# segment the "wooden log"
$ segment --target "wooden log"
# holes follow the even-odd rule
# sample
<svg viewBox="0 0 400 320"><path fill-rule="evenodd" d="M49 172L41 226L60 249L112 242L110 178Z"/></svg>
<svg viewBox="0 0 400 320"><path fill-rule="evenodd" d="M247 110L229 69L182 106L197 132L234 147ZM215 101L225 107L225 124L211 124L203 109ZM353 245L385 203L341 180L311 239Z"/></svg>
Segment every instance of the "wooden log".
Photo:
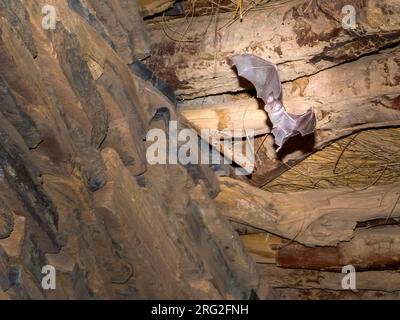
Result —
<svg viewBox="0 0 400 320"><path fill-rule="evenodd" d="M349 241L353 236L353 231L358 221L366 221L380 218L395 217L400 216L400 205L398 201L398 192L399 184L380 186L373 186L365 190L355 191L345 188L329 190L314 190L291 193L275 193L267 192L251 186L244 182L228 178L220 178L221 184L221 192L216 199L217 205L220 209L229 219L262 229L288 239L293 239L303 244L311 246L335 246L341 241Z"/></svg>
<svg viewBox="0 0 400 320"><path fill-rule="evenodd" d="M400 116L399 94L400 84L400 48L380 54L366 57L350 64L346 64L324 71L312 76L284 84L284 100L285 106L289 112L296 114L304 113L308 108L313 108L317 116L317 128L314 148L320 148L333 140L362 129L384 126L395 126L399 124ZM191 106L190 102L185 103L181 114L196 129L233 130L252 129L256 131L268 129L267 115L255 98L244 98L239 100L213 105L206 105L195 108ZM348 79L348 74L352 74L352 81Z"/></svg>
<svg viewBox="0 0 400 320"><path fill-rule="evenodd" d="M354 232L354 237L351 241L339 243L337 247L322 247L308 248L299 244L293 243L280 249L277 254L277 265L284 267L311 269L341 270L344 265L352 265L358 270L364 270L395 269L399 268L400 250L398 237L400 226L381 226L369 229L359 229Z"/></svg>
<svg viewBox="0 0 400 320"><path fill-rule="evenodd" d="M280 292L283 294L286 292L302 290L306 292L309 290L314 290L320 294L322 290L333 291L337 291L340 297L344 295L345 297L353 291L343 289L341 284L344 276L341 272L325 272L310 270L305 270L281 268L268 264L259 264L258 268L261 278L261 282L266 281L272 288L276 292ZM372 297L378 298L377 291L388 294L393 293L399 299L398 293L400 290L400 274L396 271L367 271L365 272L356 272L356 288L358 292L350 295L354 298L360 298L369 291L375 292ZM314 294L314 299L318 296ZM319 295L320 299L324 296ZM278 293L278 298L281 296Z"/></svg>
<svg viewBox="0 0 400 320"><path fill-rule="evenodd" d="M254 130L256 135L261 135L271 131L270 130L267 125L268 118L266 112L260 109L256 100L245 100L202 108L193 109L189 107L182 110L181 114L190 125L192 127L196 129L199 133L203 130L211 130L221 132L221 138L225 137L222 132L226 135L233 135L241 137L246 137L245 130Z"/></svg>
<svg viewBox="0 0 400 320"><path fill-rule="evenodd" d="M317 117L316 133L305 137L298 136L289 140L287 144L278 154L279 161L265 155L269 150L261 147L265 152L257 152L257 158L260 163L250 181L259 187L273 179L291 166L302 160L313 151L322 148L337 139L358 131L367 129L400 125L400 79L398 75L400 71L400 52L398 48L387 52L362 58L355 62L338 66L309 77L284 84L284 90L285 104L289 112L296 114L304 113L309 107L313 108ZM244 98L236 101L199 108L193 108L190 103L186 103L181 115L197 130L209 128L229 131L253 128L258 135L269 130L266 114L255 99ZM261 144L265 137L259 137ZM353 79L348 79L350 73Z"/></svg>
<svg viewBox="0 0 400 320"><path fill-rule="evenodd" d="M175 1L176 0L139 0L141 11L144 17L146 17L161 13L172 7Z"/></svg>
<svg viewBox="0 0 400 320"><path fill-rule="evenodd" d="M241 223L236 222L234 221L230 221L231 224L234 229L238 234L242 236L247 235L257 234L264 233L263 230Z"/></svg>
<svg viewBox="0 0 400 320"><path fill-rule="evenodd" d="M281 288L273 289L272 293L275 299L286 300L400 300L400 294L397 292L386 292L370 290L356 291L358 292L347 290L348 291L343 291L320 289L303 289Z"/></svg>
<svg viewBox="0 0 400 320"><path fill-rule="evenodd" d="M280 246L285 243L285 239L282 238L269 233L259 233L246 235L242 235L241 238L246 248L251 254L254 260L258 263L276 263L276 255Z"/></svg>
<svg viewBox="0 0 400 320"><path fill-rule="evenodd" d="M400 228L400 225L388 225L369 228L364 228L356 229L354 236L349 242L341 242L335 247L307 247L296 242L287 242L283 238L275 236L269 233L261 233L245 235L241 237L246 247L250 252L257 263L274 263L279 267L300 269L327 270L341 272L342 267L346 265L353 265L357 271L368 270L366 271L374 270L397 269L399 266L400 252L398 236Z"/></svg>
<svg viewBox="0 0 400 320"><path fill-rule="evenodd" d="M272 3L256 10L249 10L242 21L234 21L232 12L218 14L218 19L208 16L195 17L189 21L184 18L165 23L157 21L153 24L149 23L153 56L146 62L157 75L175 89L182 98L192 98L227 92L238 91L250 86L239 80L235 71L228 63L228 58L234 54L248 52L270 60L279 65L283 81L288 81L312 74L347 61L353 61L361 56L399 42L400 38L399 7L395 2L381 1L360 2L355 0L342 0L333 2L329 0L307 1L292 0ZM342 27L342 8L346 5L353 5L357 14L357 29L347 30Z"/></svg>

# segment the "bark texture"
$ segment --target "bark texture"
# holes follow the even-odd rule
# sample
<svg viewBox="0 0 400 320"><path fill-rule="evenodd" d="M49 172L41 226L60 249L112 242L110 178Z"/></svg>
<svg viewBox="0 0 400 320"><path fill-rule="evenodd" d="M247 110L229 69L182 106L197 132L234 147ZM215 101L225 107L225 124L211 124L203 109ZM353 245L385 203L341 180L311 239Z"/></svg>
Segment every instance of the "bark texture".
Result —
<svg viewBox="0 0 400 320"><path fill-rule="evenodd" d="M333 246L342 241L349 241L353 236L353 231L358 222L383 218L396 217L400 215L400 205L398 199L398 184L372 187L365 190L355 191L348 189L316 190L288 193L275 193L264 191L237 180L229 178L221 178L221 192L216 199L217 205L228 218L234 221L244 223L310 246Z"/></svg>
<svg viewBox="0 0 400 320"><path fill-rule="evenodd" d="M247 299L258 286L258 275L254 265L229 223L216 209L204 184L214 187L213 196L218 192L218 184L200 167L191 168L197 175L195 180L184 166L147 166L145 134L153 126L152 119L159 107L169 108L172 118L176 118L175 107L154 87L134 74L128 64L141 59L146 51L146 33L135 1L95 0L53 1L14 1L0 0L0 7L0 294L1 298L123 299L222 298ZM55 266L57 273L57 291L45 291L41 289L42 267L49 264ZM43 30L42 25L42 7L53 4L57 13L56 30Z"/></svg>
<svg viewBox="0 0 400 320"><path fill-rule="evenodd" d="M272 1L270 6L249 12L241 23L239 19L232 23L232 12L220 13L208 30L206 28L210 23L210 16L195 16L188 27L185 19L172 20L165 25L159 22L150 25L151 40L154 54L147 63L163 78L176 89L178 94L185 98L191 98L227 92L243 90L243 82L239 82L235 71L229 64L228 60L231 55L248 52L270 60L279 65L283 81L289 81L310 75L398 43L400 39L400 31L398 22L399 8L397 0L385 1L368 0L336 1L323 0L313 1L293 1ZM342 8L346 5L353 5L357 13L357 30L347 30L342 27Z"/></svg>
<svg viewBox="0 0 400 320"><path fill-rule="evenodd" d="M256 291L260 298L343 299L399 298L399 223L400 219L399 182L356 190L340 188L281 193L264 191L259 188L313 152L340 138L364 129L400 126L400 6L398 0L309 0L273 0L251 10L246 0L244 20L232 19L231 4L221 1L218 9L205 0L190 4L192 16L165 18L163 13L174 4L167 0L0 0L0 299L250 299ZM148 165L146 133L153 128L168 129L168 120L179 120L179 127L189 126L196 129L235 130L244 138L243 129L256 129L256 171L249 178L218 178L207 165ZM268 120L250 85L239 79L228 61L231 55L245 52L255 54L278 64L284 83L284 101L289 113L302 113L312 106L318 119L316 134L302 138L296 137L278 154L272 152L273 140L263 138L270 130ZM45 264L55 266L57 273L57 291L42 291L42 268ZM357 292L343 290L341 267L353 264L357 271ZM344 29L342 7L351 4L357 12L357 29ZM56 29L43 29L43 9L47 4L56 8ZM177 106L175 94L182 98ZM249 159L234 159L243 164Z"/></svg>

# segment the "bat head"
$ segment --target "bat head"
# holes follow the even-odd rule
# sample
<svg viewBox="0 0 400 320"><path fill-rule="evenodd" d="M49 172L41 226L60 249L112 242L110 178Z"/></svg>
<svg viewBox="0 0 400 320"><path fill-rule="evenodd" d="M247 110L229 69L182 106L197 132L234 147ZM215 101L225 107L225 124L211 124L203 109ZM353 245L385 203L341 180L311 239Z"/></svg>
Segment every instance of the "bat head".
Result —
<svg viewBox="0 0 400 320"><path fill-rule="evenodd" d="M280 100L276 100L272 97L274 96L270 96L267 103L266 103L264 108L267 113L273 112L277 112L284 108Z"/></svg>

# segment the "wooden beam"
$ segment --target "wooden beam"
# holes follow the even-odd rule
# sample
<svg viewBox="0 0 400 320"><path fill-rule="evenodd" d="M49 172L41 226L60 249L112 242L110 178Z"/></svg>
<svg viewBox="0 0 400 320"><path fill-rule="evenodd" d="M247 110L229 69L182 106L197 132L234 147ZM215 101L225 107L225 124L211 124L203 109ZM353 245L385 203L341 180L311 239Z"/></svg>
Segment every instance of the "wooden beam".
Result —
<svg viewBox="0 0 400 320"><path fill-rule="evenodd" d="M323 71L315 75L284 84L284 103L289 112L296 114L304 113L308 108L313 107L317 117L317 126L314 134L303 137L298 136L290 139L278 155L279 161L267 155L269 149L264 146L260 149L267 152L257 152L258 167L251 177L251 183L261 186L272 180L290 167L302 160L315 150L321 149L338 139L364 129L395 126L400 126L400 79L398 75L400 71L400 47L380 54L366 57L354 62ZM265 133L270 131L265 112L261 109L257 100L249 98L244 98L239 100L225 103L194 108L195 102L185 104L182 114L189 124L198 131L205 128L230 130L255 128L257 134ZM259 137L258 145L265 141L263 137ZM350 80L348 74L353 75Z"/></svg>
<svg viewBox="0 0 400 320"><path fill-rule="evenodd" d="M292 243L283 247L278 251L276 259L278 265L282 267L324 270L335 270L340 272L342 267L346 265L352 265L358 270L374 270L397 269L400 265L400 242L399 237L400 225L388 225L367 229L357 229L354 233L354 237L348 242L340 242L337 247L321 247L309 248L296 243Z"/></svg>
<svg viewBox="0 0 400 320"><path fill-rule="evenodd" d="M263 232L265 233L258 233L254 234L242 235L241 238L246 248L252 256L255 262L260 263L276 263L276 255L279 248L281 246L285 243L285 239L281 238L270 233Z"/></svg>
<svg viewBox="0 0 400 320"><path fill-rule="evenodd" d="M176 0L139 0L140 8L141 6L141 11L144 17L152 16L153 15L164 12L165 11L172 7L175 1Z"/></svg>
<svg viewBox="0 0 400 320"><path fill-rule="evenodd" d="M341 285L344 274L340 272L325 272L310 270L302 270L281 268L273 265L264 264L257 267L261 277L261 284L264 282L268 283L278 295L281 299L280 294L291 293L290 291L307 293L313 291L319 293L313 297L321 299L325 296L321 292L326 290L332 296L333 291L344 298L353 291L344 290ZM351 294L353 298L361 297L366 294L379 299L377 292L381 292L381 296L390 295L399 297L400 285L400 274L396 271L369 271L367 272L357 272L356 277L356 288L359 292ZM302 294L302 298L306 298L306 294Z"/></svg>
<svg viewBox="0 0 400 320"><path fill-rule="evenodd" d="M222 132L223 132L237 136L246 137L244 130L254 130L256 135L261 135L271 131L267 125L268 118L266 112L259 108L257 101L254 99L250 100L239 101L201 108L186 108L182 110L181 114L189 124L199 132L202 130L211 130L221 132L221 139L223 136Z"/></svg>
<svg viewBox="0 0 400 320"><path fill-rule="evenodd" d="M400 41L400 7L393 2L361 2L354 0L342 0L338 1L322 0L314 1L293 0L264 4L260 7L249 5L246 9L258 9L248 11L242 21L233 18L233 12L218 13L218 18L209 15L197 17L176 19L168 22L157 21L148 25L151 36L153 56L146 62L161 79L166 80L169 85L177 90L177 94L186 99L241 90L250 86L238 80L236 72L228 63L229 56L239 53L252 53L278 64L283 81L289 81L310 75L347 61L352 61L364 55L396 43ZM353 5L357 11L357 30L346 30L342 25L342 8L346 5Z"/></svg>
<svg viewBox="0 0 400 320"><path fill-rule="evenodd" d="M399 183L391 185L379 186L374 186L364 190L356 191L344 188L329 190L314 190L291 193L274 193L263 191L244 182L225 177L220 179L221 183L221 192L216 199L217 205L223 214L231 220L259 228L288 239L292 239L309 246L335 246L341 241L349 241L353 236L353 231L358 221L365 221L374 219L400 216L400 205L398 201L398 191L400 187Z"/></svg>
<svg viewBox="0 0 400 320"><path fill-rule="evenodd" d="M340 272L343 266L348 265L352 265L359 271L383 270L387 269L391 270L399 268L400 264L400 245L399 237L400 225L381 225L369 228L357 228L352 239L347 242L340 242L336 247L330 246L307 247L294 241L290 242L282 238L266 232L246 235L241 236L242 241L257 263L273 263L280 267L297 269L320 270L326 270ZM396 223L392 218L390 223ZM382 223L386 222L384 218Z"/></svg>

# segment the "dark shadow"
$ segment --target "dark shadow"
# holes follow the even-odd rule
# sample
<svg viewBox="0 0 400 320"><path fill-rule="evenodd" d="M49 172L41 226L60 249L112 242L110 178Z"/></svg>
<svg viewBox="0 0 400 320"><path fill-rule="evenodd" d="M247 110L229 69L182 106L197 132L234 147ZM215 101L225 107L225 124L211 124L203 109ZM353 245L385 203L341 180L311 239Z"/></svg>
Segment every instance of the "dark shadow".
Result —
<svg viewBox="0 0 400 320"><path fill-rule="evenodd" d="M314 152L315 140L315 133L312 133L303 137L301 134L299 134L293 137L286 141L286 142L282 148L278 153L278 158L281 159L285 157L287 155L296 151L301 151L306 154L308 154Z"/></svg>

